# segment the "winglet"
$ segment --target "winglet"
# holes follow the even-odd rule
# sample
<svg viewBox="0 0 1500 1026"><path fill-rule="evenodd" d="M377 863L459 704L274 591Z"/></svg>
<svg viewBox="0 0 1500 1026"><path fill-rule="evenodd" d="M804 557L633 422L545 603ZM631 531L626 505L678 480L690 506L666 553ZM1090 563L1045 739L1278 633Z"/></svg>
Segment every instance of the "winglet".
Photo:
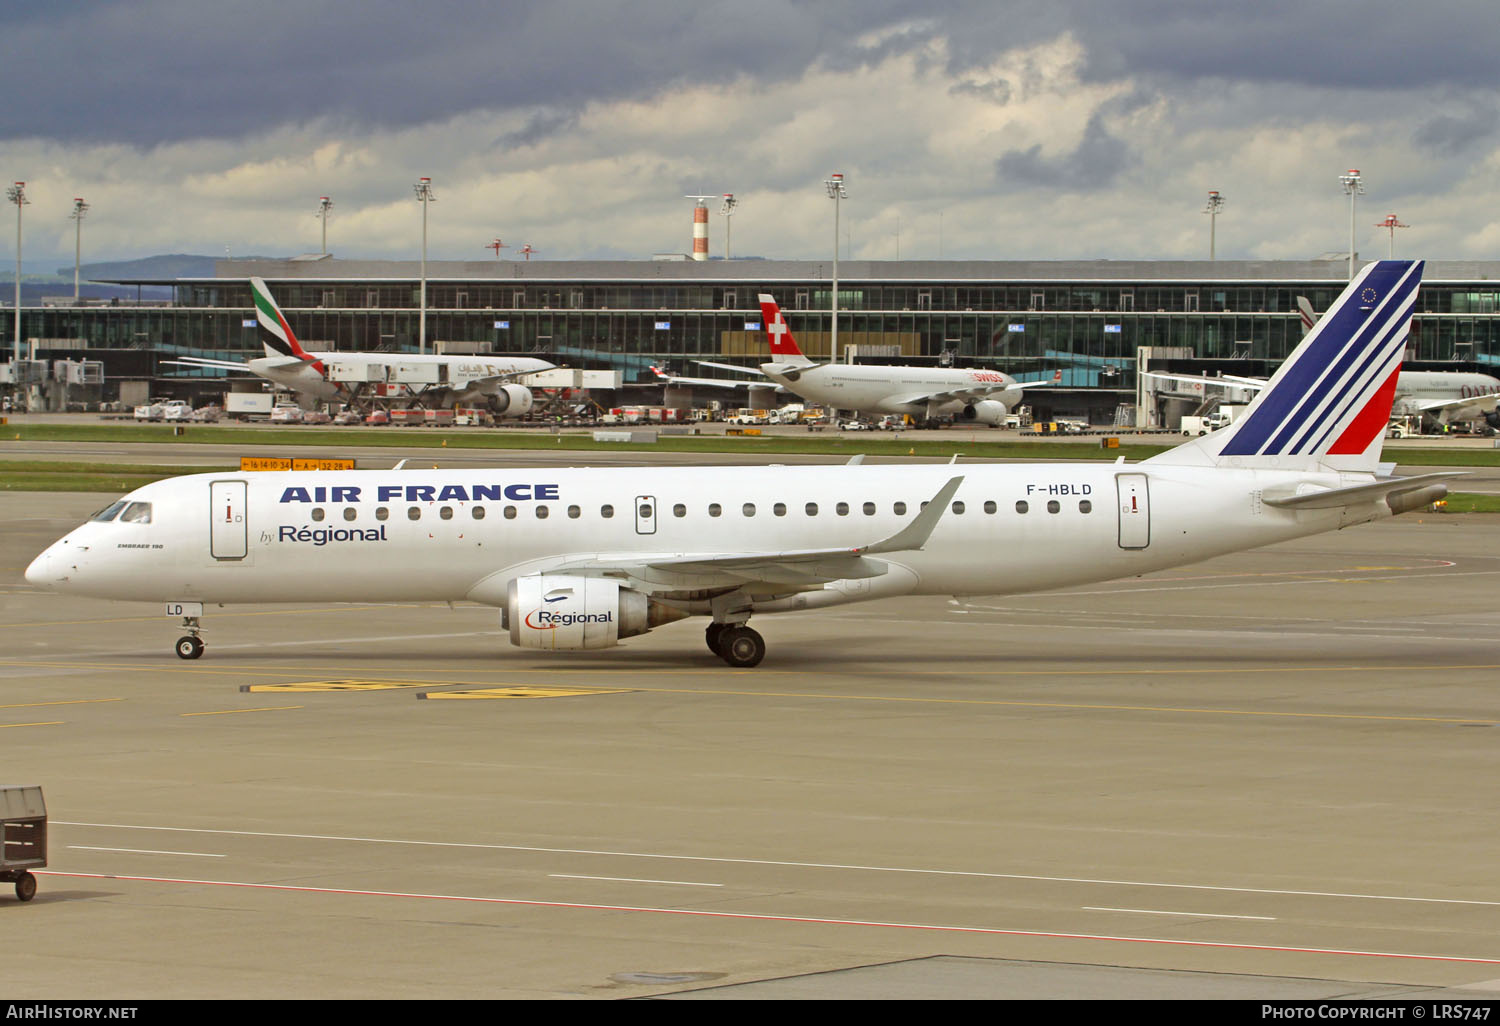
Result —
<svg viewBox="0 0 1500 1026"><path fill-rule="evenodd" d="M964 480L963 476L952 477L903 530L890 537L854 551L858 555L919 550L924 546Z"/></svg>

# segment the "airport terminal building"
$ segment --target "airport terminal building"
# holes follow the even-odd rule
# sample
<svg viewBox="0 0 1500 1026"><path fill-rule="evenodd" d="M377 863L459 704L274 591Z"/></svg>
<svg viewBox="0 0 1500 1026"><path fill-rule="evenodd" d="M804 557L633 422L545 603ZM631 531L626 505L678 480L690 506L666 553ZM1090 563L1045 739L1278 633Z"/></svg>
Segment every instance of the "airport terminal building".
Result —
<svg viewBox="0 0 1500 1026"><path fill-rule="evenodd" d="M1094 414L1134 400L1140 350L1169 355L1200 368L1261 375L1274 368L1302 337L1298 296L1325 310L1348 280L1348 260L1272 261L854 261L840 261L838 291L840 359L985 365L1031 380L1063 373L1059 404L1081 404ZM649 382L653 364L704 377L694 359L754 365L766 357L757 296L773 294L805 353L826 360L830 351L831 261L657 259L633 261L429 261L426 266L426 351L538 354L560 365L623 371L625 382ZM102 361L107 382L150 379L153 395L201 397L223 389L223 378L165 363L183 354L240 360L261 355L247 278L264 277L299 338L311 349L417 352L421 320L419 263L316 258L219 261L214 278L115 282L127 286L168 286L173 298L159 303L22 308L21 338L36 341L37 359ZM1408 359L1425 365L1486 370L1500 363L1500 261L1429 261L1414 317ZM0 310L0 338L13 338L13 310Z"/></svg>

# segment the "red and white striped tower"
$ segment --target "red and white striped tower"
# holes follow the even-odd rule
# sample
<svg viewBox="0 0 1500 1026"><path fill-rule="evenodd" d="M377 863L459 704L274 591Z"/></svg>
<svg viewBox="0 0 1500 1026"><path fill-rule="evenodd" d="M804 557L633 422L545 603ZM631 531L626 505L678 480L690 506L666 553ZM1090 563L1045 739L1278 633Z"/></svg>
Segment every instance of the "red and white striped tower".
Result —
<svg viewBox="0 0 1500 1026"><path fill-rule="evenodd" d="M719 197L704 195L690 195L685 197L696 201L694 209L693 224L693 244L692 259L696 261L706 261L708 257L708 211L705 201Z"/></svg>

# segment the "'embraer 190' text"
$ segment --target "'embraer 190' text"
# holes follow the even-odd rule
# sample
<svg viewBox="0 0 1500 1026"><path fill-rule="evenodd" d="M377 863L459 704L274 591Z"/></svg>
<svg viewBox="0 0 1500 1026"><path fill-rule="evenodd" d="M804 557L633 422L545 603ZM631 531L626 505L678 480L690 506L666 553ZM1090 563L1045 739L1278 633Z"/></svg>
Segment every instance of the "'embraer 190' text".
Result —
<svg viewBox="0 0 1500 1026"><path fill-rule="evenodd" d="M501 501L555 500L559 498L559 485L548 483L485 484L467 485L450 483L438 485L408 484L374 486L375 502ZM360 486L336 486L300 487L286 487L279 503L355 503L363 501L362 493L367 490Z"/></svg>

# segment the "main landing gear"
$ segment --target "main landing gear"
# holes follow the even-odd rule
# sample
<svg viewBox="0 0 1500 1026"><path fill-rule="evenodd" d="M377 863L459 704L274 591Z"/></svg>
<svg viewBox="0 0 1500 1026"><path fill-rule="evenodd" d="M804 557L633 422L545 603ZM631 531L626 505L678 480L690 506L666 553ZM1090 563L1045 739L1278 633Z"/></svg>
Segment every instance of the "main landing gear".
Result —
<svg viewBox="0 0 1500 1026"><path fill-rule="evenodd" d="M758 632L744 624L730 624L714 622L706 627L705 636L708 648L733 668L750 668L760 663L765 654L766 648L764 640Z"/></svg>
<svg viewBox="0 0 1500 1026"><path fill-rule="evenodd" d="M183 627L188 633L175 642L175 651L178 657L185 660L197 659L204 653L205 645L200 636L201 627L198 616L183 616Z"/></svg>

